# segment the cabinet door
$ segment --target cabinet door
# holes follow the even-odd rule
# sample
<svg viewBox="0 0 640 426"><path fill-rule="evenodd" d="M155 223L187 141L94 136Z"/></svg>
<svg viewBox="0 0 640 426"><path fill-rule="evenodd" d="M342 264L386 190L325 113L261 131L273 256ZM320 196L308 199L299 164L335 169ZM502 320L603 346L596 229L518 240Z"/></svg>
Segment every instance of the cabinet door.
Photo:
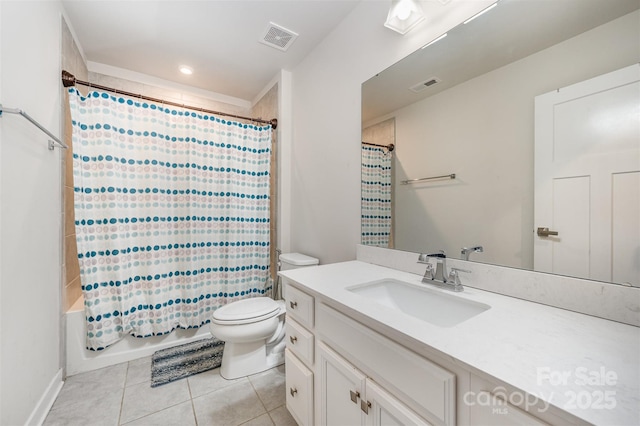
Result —
<svg viewBox="0 0 640 426"><path fill-rule="evenodd" d="M290 349L285 349L286 383L286 407L300 426L309 426L313 425L313 373L288 350Z"/></svg>
<svg viewBox="0 0 640 426"><path fill-rule="evenodd" d="M317 347L317 365L316 369L317 379L316 393L318 412L318 421L320 425L346 425L355 426L364 424L363 413L360 408L361 397L364 393L365 376L327 346L320 342Z"/></svg>
<svg viewBox="0 0 640 426"><path fill-rule="evenodd" d="M366 416L366 426L398 426L405 425L428 426L432 425L415 413L394 397L369 379L366 379L366 399L364 405L368 407L368 412Z"/></svg>
<svg viewBox="0 0 640 426"><path fill-rule="evenodd" d="M323 303L319 303L316 312L316 337L327 341L337 352L348 354L352 360L368 372L377 383L383 383L384 387L422 417L434 423L450 426L456 425L456 376L438 365L406 348Z"/></svg>

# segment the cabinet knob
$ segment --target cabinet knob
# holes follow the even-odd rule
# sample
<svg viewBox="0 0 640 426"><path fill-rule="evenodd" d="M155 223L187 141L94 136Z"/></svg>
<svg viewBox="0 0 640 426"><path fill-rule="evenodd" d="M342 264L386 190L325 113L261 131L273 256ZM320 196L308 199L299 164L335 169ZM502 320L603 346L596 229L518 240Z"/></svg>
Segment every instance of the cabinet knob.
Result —
<svg viewBox="0 0 640 426"><path fill-rule="evenodd" d="M293 345L294 344L297 342L297 337L295 336L290 336L290 341Z"/></svg>
<svg viewBox="0 0 640 426"><path fill-rule="evenodd" d="M366 414L368 414L369 408L371 408L371 402L362 400L361 403L361 410Z"/></svg>
<svg viewBox="0 0 640 426"><path fill-rule="evenodd" d="M357 391L350 391L350 397L352 402L356 404L357 404L357 401L360 396L360 393Z"/></svg>
<svg viewBox="0 0 640 426"><path fill-rule="evenodd" d="M291 309L295 309L297 306L297 302L293 301L291 301L290 304Z"/></svg>
<svg viewBox="0 0 640 426"><path fill-rule="evenodd" d="M290 393L292 397L296 397L295 396L297 393L298 392L296 388L290 388Z"/></svg>

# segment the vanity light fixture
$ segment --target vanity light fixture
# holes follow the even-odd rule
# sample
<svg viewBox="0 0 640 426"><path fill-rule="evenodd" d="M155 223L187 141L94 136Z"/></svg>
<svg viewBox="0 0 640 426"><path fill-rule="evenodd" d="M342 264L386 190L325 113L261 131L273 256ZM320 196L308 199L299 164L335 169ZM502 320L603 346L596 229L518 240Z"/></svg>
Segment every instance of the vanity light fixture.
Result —
<svg viewBox="0 0 640 426"><path fill-rule="evenodd" d="M393 0L384 26L403 35L409 31L425 19L424 14L419 4L414 0Z"/></svg>
<svg viewBox="0 0 640 426"><path fill-rule="evenodd" d="M498 2L497 2L493 4L474 15L465 21L464 20L463 24L467 24L472 21L491 10L497 6L498 4Z"/></svg>
<svg viewBox="0 0 640 426"><path fill-rule="evenodd" d="M190 67L185 65L181 65L179 68L179 69L182 74L188 75L192 75L193 73L193 69Z"/></svg>
<svg viewBox="0 0 640 426"><path fill-rule="evenodd" d="M433 44L443 39L447 36L447 33L445 33L443 34L425 45L420 49L424 49Z"/></svg>

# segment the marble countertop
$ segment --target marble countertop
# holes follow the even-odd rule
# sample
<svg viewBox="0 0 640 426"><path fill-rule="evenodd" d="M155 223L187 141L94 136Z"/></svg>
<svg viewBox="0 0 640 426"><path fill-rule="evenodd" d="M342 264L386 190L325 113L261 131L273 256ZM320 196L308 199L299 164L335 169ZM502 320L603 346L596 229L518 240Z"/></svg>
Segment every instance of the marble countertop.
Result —
<svg viewBox="0 0 640 426"><path fill-rule="evenodd" d="M392 330L396 340L409 346L422 345L445 354L465 366L503 382L590 423L601 425L640 425L640 328L468 287L462 293L455 293L433 286L428 288L490 305L491 309L452 327L439 327L379 304L345 289L349 287L386 278L391 278L422 286L421 276L359 261L346 262L279 272L296 286L315 296L319 296L358 313L358 320L375 329Z"/></svg>

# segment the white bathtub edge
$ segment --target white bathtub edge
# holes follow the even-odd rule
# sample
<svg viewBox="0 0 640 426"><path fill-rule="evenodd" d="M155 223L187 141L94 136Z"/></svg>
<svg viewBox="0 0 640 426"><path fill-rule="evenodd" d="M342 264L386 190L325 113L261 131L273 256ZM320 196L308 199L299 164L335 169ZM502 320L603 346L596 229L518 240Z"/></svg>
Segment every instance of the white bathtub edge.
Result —
<svg viewBox="0 0 640 426"><path fill-rule="evenodd" d="M178 329L167 335L150 337L142 339L129 336L101 351L87 351L85 345L85 337L84 310L70 311L66 313L66 374L69 376L98 369L152 355L156 351L169 347L211 337L208 326L188 330Z"/></svg>

